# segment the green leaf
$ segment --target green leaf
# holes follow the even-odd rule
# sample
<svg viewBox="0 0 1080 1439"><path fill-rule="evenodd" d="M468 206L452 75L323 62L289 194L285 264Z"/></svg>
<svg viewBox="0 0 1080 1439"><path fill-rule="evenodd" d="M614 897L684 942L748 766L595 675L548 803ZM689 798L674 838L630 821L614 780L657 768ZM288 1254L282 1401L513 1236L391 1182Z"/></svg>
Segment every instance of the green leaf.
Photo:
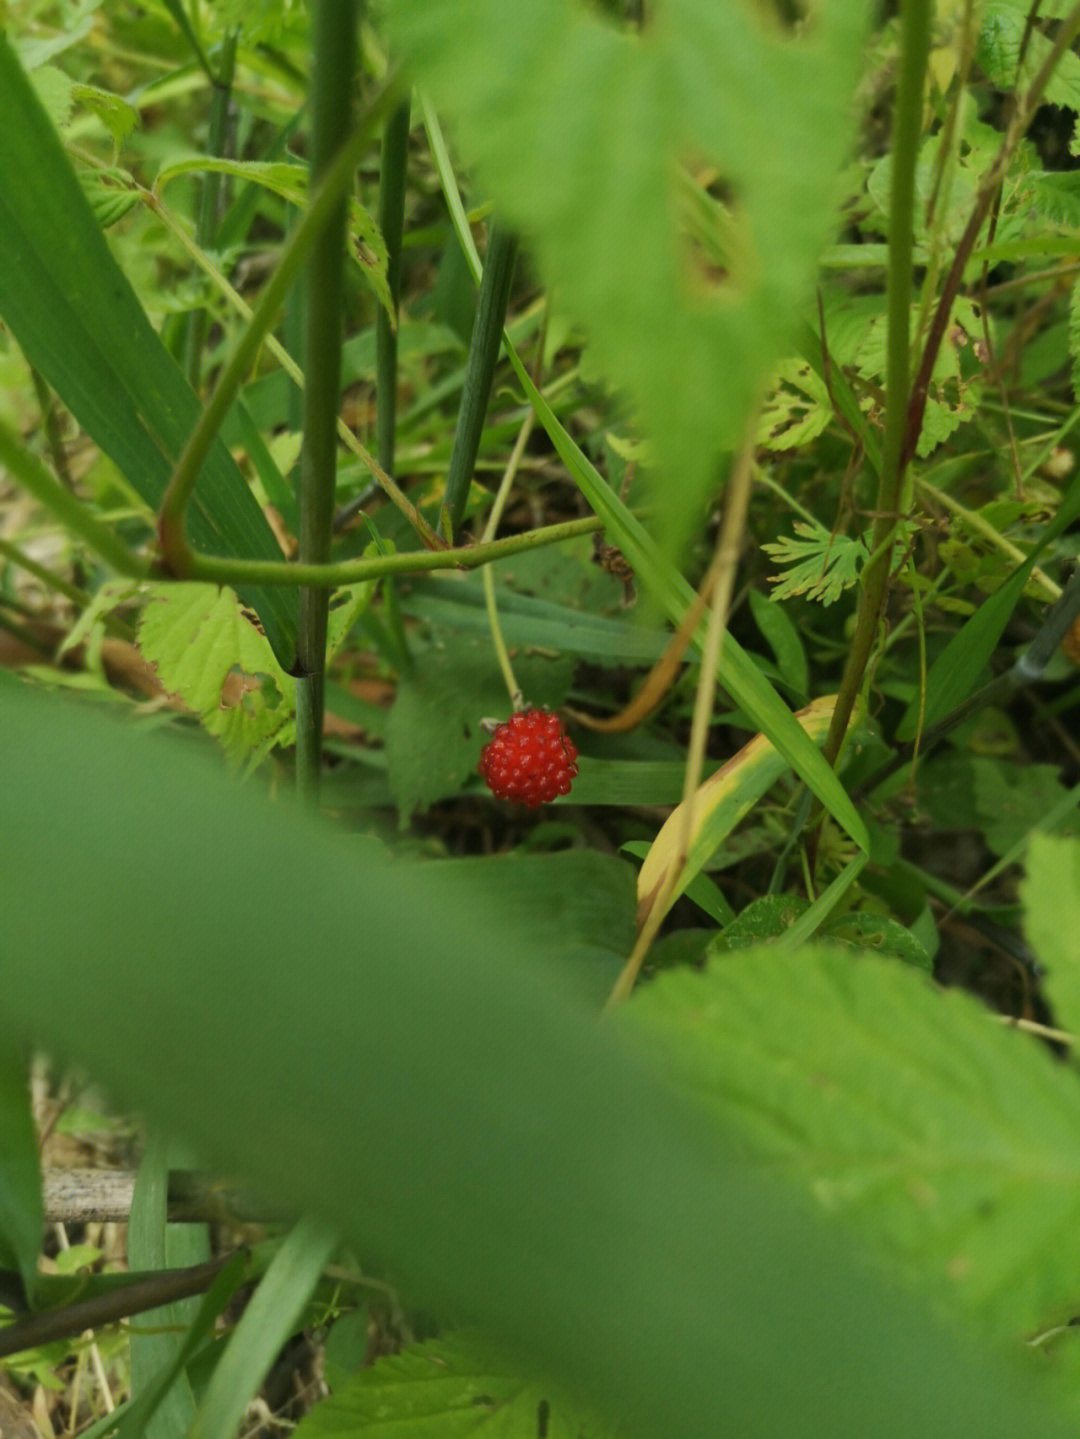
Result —
<svg viewBox="0 0 1080 1439"><path fill-rule="evenodd" d="M980 1325L986 1332L1015 1341L1056 1314L1069 1314L1080 1286L1080 1253L1070 1239L1080 1221L1080 1159L1074 1137L1080 1124L1080 1082L1034 1039L1003 1028L978 1002L957 991L940 992L912 967L817 947L786 955L767 948L727 954L703 974L667 972L635 1000L626 1021L635 1032L648 1034L665 1056L670 1079L699 1096L722 1126L738 1132L743 1151L803 1185L827 1211L844 1215L873 1244L881 1264L918 1288L929 1286L939 1305Z"/></svg>
<svg viewBox="0 0 1080 1439"><path fill-rule="evenodd" d="M148 602L140 619L138 633L141 652L155 666L164 689L179 696L210 733L218 738L230 759L237 761L267 747L294 741L295 681L278 664L267 640L244 614L232 590L198 582L147 585Z"/></svg>
<svg viewBox="0 0 1080 1439"><path fill-rule="evenodd" d="M988 848L996 855L1002 856L1024 841L1068 795L1057 766L1031 763L1017 764L985 756L973 756L972 763L975 802ZM1076 834L1078 822L1075 811L1066 821L1068 832Z"/></svg>
<svg viewBox="0 0 1080 1439"><path fill-rule="evenodd" d="M1080 476L1071 483L1054 518L1046 528L1024 562L1015 569L1006 582L987 599L952 637L932 665L928 674L924 722L928 725L936 722L967 698L989 661L1030 576L1044 549L1080 515ZM919 725L919 705L914 703L897 726L896 738L903 741L913 738Z"/></svg>
<svg viewBox="0 0 1080 1439"><path fill-rule="evenodd" d="M217 1364L185 1439L234 1439L248 1403L257 1390L286 1341L293 1332L337 1243L335 1237L317 1222L302 1219L285 1240L256 1289Z"/></svg>
<svg viewBox="0 0 1080 1439"><path fill-rule="evenodd" d="M1029 84L1045 60L1051 48L1051 42L1037 26L1028 26L1029 6L1014 0L987 0L975 58L990 80L999 88L1008 92L1021 90ZM1080 110L1080 58L1067 50L1061 57L1044 93L1044 102ZM1040 11L1048 17L1053 11L1053 6L1041 6Z"/></svg>
<svg viewBox="0 0 1080 1439"><path fill-rule="evenodd" d="M173 179L193 173L208 172L224 174L270 190L300 209L306 206L310 187L308 168L304 165L286 162L241 161L211 156L196 156L162 166L154 188L161 189ZM355 197L350 197L348 206L349 248L364 277L388 313L394 312L386 278L387 258L385 242L374 219Z"/></svg>
<svg viewBox="0 0 1080 1439"><path fill-rule="evenodd" d="M120 96L110 91L86 84L74 84L71 89L71 100L96 114L112 137L118 147L126 137L140 122L139 112Z"/></svg>
<svg viewBox="0 0 1080 1439"><path fill-rule="evenodd" d="M1080 845L1076 841L1034 833L1027 849L1027 874L1021 888L1026 912L1025 933L1036 954L1049 971L1041 983L1053 1008L1055 1022L1076 1034L1080 1034L1080 867Z"/></svg>
<svg viewBox="0 0 1080 1439"><path fill-rule="evenodd" d="M760 386L791 345L803 304L812 291L818 254L835 227L835 180L853 133L850 98L860 70L866 7L841 3L820 4L798 39L758 24L746 7L705 0L666 0L640 35L616 28L590 8L562 0L540 0L509 11L502 0L474 0L469 4L396 0L387 9L393 37L453 126L463 152L474 159L502 214L526 236L562 309L584 323L601 366L640 406L664 483L663 522L668 542L683 542L713 490L718 454L739 445ZM728 247L732 263L718 280L699 241L688 231L680 173L715 165L730 201L714 213L718 243Z"/></svg>
<svg viewBox="0 0 1080 1439"><path fill-rule="evenodd" d="M864 540L831 533L820 524L796 521L793 528L800 538L786 536L761 546L779 565L788 567L785 573L768 577L774 584L771 597L776 601L802 594L827 606L839 599L843 592L856 584L869 553Z"/></svg>
<svg viewBox="0 0 1080 1439"><path fill-rule="evenodd" d="M127 1411L117 1439L136 1439L137 1434L149 1439L183 1439L196 1411L190 1383L183 1371L184 1333L191 1319L192 1301L178 1301L149 1312L131 1338L131 1386L134 1405ZM176 1230L166 1222L170 1141L159 1135L152 1135L139 1167L129 1220L128 1259L131 1267L157 1271L177 1262L169 1247Z"/></svg>
<svg viewBox="0 0 1080 1439"><path fill-rule="evenodd" d="M602 1439L615 1431L569 1403L557 1390L522 1375L521 1368L475 1335L456 1334L414 1346L395 1356L382 1357L309 1413L295 1431L295 1439L317 1439L333 1435L340 1439L361 1439L380 1431L393 1433L395 1439L466 1439L534 1439L538 1433L553 1439Z"/></svg>
<svg viewBox="0 0 1080 1439"><path fill-rule="evenodd" d="M0 1045L0 1173L3 1177L0 1187L0 1267L19 1272L27 1299L33 1301L44 1220L38 1142L31 1110L26 1059L19 1050Z"/></svg>
<svg viewBox="0 0 1080 1439"><path fill-rule="evenodd" d="M750 590L749 601L754 620L773 653L782 678L798 697L805 699L809 694L809 676L807 659L802 639L797 628L774 595L769 597L756 590Z"/></svg>
<svg viewBox="0 0 1080 1439"><path fill-rule="evenodd" d="M319 824L254 789L223 783L220 764L174 740L31 692L0 673L0 713L9 763L0 790L0 833L9 839L0 871L0 938L6 974L0 1036L7 1045L29 1036L60 1058L79 1061L116 1099L189 1136L207 1165L245 1178L284 1206L321 1215L427 1308L468 1319L636 1435L682 1439L732 1432L782 1439L949 1438L964 1431L995 1439L1063 1439L1070 1431L1014 1354L983 1355L935 1324L923 1306L878 1285L844 1238L775 1174L767 1176L735 1159L729 1129L659 1081L657 1062L619 1026L600 1025L551 973L550 933L535 938L504 911L497 888L469 869L379 860L351 834ZM1057 1121L1052 1104L1008 1140L1020 1155ZM1052 1098L1072 1078L1036 1051L1039 1098ZM900 1117L919 1125L921 1093L898 1093ZM998 1034L972 1005L990 1035L1030 1058L1025 1038ZM951 1028L934 1027L932 1053L950 1052ZM1072 1268L1067 1241L1056 1257L1063 1280ZM57 992L79 993L79 1006L56 1004ZM267 1143L268 1094L273 1098L273 1143ZM1076 1116L1066 1122L1074 1163ZM902 1386L903 1405L881 1403Z"/></svg>
<svg viewBox="0 0 1080 1439"><path fill-rule="evenodd" d="M159 338L109 248L57 136L4 37L0 38L0 202L0 313L29 362L34 365L92 439L110 457L143 500L156 510L173 467L199 415L199 402ZM218 440L209 454L190 512L191 541L201 552L280 561L280 547L225 445ZM297 599L292 591L245 589L242 597L258 611L276 655L285 666L293 665Z"/></svg>

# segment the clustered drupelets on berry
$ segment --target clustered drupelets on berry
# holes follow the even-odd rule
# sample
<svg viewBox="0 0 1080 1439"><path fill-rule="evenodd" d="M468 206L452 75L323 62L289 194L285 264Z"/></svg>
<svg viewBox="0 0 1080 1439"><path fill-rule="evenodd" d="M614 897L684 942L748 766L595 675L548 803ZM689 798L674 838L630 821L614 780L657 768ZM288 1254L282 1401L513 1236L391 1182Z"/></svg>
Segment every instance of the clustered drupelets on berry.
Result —
<svg viewBox="0 0 1080 1439"><path fill-rule="evenodd" d="M561 720L556 714L538 709L531 709L515 714L496 729L492 738L480 754L479 771L493 794L499 798L513 800L534 808L568 793L578 772L576 747L566 734Z"/></svg>

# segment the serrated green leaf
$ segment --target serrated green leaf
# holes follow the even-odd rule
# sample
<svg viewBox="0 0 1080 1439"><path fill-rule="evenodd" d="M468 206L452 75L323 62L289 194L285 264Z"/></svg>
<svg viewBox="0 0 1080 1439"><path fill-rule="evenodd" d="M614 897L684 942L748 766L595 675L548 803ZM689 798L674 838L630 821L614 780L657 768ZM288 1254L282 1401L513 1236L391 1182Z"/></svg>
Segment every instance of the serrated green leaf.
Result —
<svg viewBox="0 0 1080 1439"><path fill-rule="evenodd" d="M987 0L975 56L976 62L996 86L1008 92L1021 90L1029 84L1044 62L1051 48L1051 42L1037 26L1029 26L1029 7L1011 0ZM1044 102L1080 110L1080 58L1067 50L1061 57L1044 92ZM1050 7L1039 7L1047 15Z"/></svg>
<svg viewBox="0 0 1080 1439"><path fill-rule="evenodd" d="M712 491L718 454L739 444L760 387L790 344L814 280L817 255L835 227L835 178L851 141L851 95L860 69L866 6L822 3L797 40L759 25L745 7L708 0L670 0L656 7L644 34L627 33L571 0L541 0L509 10L501 0L472 0L469 4L397 0L387 8L396 44L449 117L463 152L476 160L502 214L525 234L561 307L585 325L607 376L630 390L642 410L663 483L662 517L668 541L683 542ZM734 250L747 258L717 280L685 224L679 167L714 164L729 191Z"/></svg>
<svg viewBox="0 0 1080 1439"><path fill-rule="evenodd" d="M380 1359L311 1411L295 1431L295 1439L317 1439L333 1435L340 1439L361 1439L377 1432L392 1433L395 1439L465 1439L535 1439L539 1433L550 1439L602 1439L616 1431L572 1404L553 1387L523 1376L520 1367L475 1335L453 1334Z"/></svg>
<svg viewBox="0 0 1080 1439"><path fill-rule="evenodd" d="M148 586L149 598L138 625L139 646L145 658L155 665L164 689L178 695L222 745L229 758L239 761L268 744L289 744L294 737L295 681L278 664L267 640L245 615L233 590L211 584L181 583Z"/></svg>
<svg viewBox="0 0 1080 1439"><path fill-rule="evenodd" d="M864 541L839 534L833 535L821 525L795 520L793 529L800 538L786 536L761 546L777 563L788 568L784 574L768 576L773 585L772 598L777 601L803 594L827 606L838 600L845 590L856 585L869 552Z"/></svg>
<svg viewBox="0 0 1080 1439"><path fill-rule="evenodd" d="M1021 892L1026 912L1024 929L1033 950L1048 971L1042 982L1052 1006L1056 1023L1080 1036L1080 842L1041 834L1033 834L1027 850L1026 873Z"/></svg>
<svg viewBox="0 0 1080 1439"><path fill-rule="evenodd" d="M1080 1156L1074 1139L1080 1122L1080 1080L1030 1037L1005 1030L979 1003L958 991L940 992L912 967L819 947L783 956L768 948L724 955L703 974L665 973L629 1005L628 1024L650 1035L682 1089L695 1092L721 1122L738 1130L744 1151L803 1184L827 1210L842 1214L870 1239L882 1263L916 1286L929 1284L941 1306L976 1321L986 1332L1016 1340L1068 1307L1080 1291L1080 1253L1071 1238L1080 1222Z"/></svg>

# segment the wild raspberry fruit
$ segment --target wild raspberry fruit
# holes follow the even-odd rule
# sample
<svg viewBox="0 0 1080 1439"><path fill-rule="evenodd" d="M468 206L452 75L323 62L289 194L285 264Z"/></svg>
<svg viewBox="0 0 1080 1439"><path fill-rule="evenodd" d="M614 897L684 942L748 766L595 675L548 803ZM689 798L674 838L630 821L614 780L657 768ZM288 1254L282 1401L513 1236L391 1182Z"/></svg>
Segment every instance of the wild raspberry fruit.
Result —
<svg viewBox="0 0 1080 1439"><path fill-rule="evenodd" d="M480 754L479 771L495 797L513 800L534 808L568 793L578 772L576 747L567 736L560 718L554 714L537 708L515 714L496 729L493 737Z"/></svg>

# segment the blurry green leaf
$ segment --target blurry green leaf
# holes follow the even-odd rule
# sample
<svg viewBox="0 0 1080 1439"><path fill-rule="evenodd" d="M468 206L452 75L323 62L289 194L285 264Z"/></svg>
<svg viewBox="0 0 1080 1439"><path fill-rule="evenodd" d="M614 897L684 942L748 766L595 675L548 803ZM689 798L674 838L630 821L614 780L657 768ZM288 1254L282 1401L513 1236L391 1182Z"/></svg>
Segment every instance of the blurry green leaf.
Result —
<svg viewBox="0 0 1080 1439"><path fill-rule="evenodd" d="M972 760L975 801L987 845L993 853L1000 856L1006 854L1040 826L1048 814L1068 796L1068 790L1061 782L1059 767L1052 765L1027 763L1017 764L994 758L975 756ZM1078 819L1075 810L1066 822L1068 832L1077 833Z"/></svg>
<svg viewBox="0 0 1080 1439"><path fill-rule="evenodd" d="M0 1208L0 1267L19 1272L27 1299L33 1300L37 1274L38 1257L41 1250L44 1218L37 1134L31 1111L27 1060L19 1048L10 1049L0 1045Z"/></svg>
<svg viewBox="0 0 1080 1439"><path fill-rule="evenodd" d="M0 269L0 314L29 362L40 372L93 441L109 456L143 500L156 510L177 458L198 419L200 403L156 332L105 240L59 140L6 40L0 35ZM211 449L189 512L189 533L198 551L280 561L281 549L230 454L219 439ZM293 664L297 598L294 591L244 589L243 598L257 610L280 663Z"/></svg>
<svg viewBox="0 0 1080 1439"><path fill-rule="evenodd" d="M986 1439L1063 1439L1069 1432L1014 1354L983 1355L933 1323L924 1307L877 1286L839 1233L791 1195L787 1183L734 1160L729 1135L684 1095L671 1094L623 1026L600 1026L553 978L547 935L539 943L504 915L496 892L469 870L376 860L349 835L316 824L248 787L228 786L207 755L109 717L33 694L0 672L0 706L9 764L0 787L0 833L10 839L0 871L0 932L7 984L0 1022L6 1044L29 1036L60 1058L77 1059L121 1101L189 1134L210 1166L243 1176L287 1207L320 1213L429 1308L466 1317L643 1438L693 1439L730 1430L780 1439L945 1438L976 1431ZM1047 1102L1035 1127L1026 1111L1004 1154L1022 1157L1054 1113ZM1000 1034L973 1004L968 1013L1007 1054L1031 1059L1027 1038ZM1034 1050L1039 1091L1066 1092L1072 1077ZM951 1010L932 1009L931 1053L953 1055ZM895 1094L898 1116L919 1126L925 1097L907 1084ZM1069 1224L1054 1259L1061 1282L1069 1282ZM911 972L865 959L850 970L885 969L893 986ZM752 1058L761 1030L758 1016L739 1033ZM878 1003L885 1037L906 1034ZM683 1032L677 1047L696 1051L701 1028ZM786 972L794 1004L803 955ZM56 1004L57 990L78 992L79 1006ZM1076 1115L1067 1115L1069 1155L1075 1156ZM273 1094L273 1143L267 1143L267 1094ZM847 1052L844 1036L829 1049L830 1063ZM901 1384L903 1406L881 1404ZM801 1018L783 1039L808 1032Z"/></svg>
<svg viewBox="0 0 1080 1439"><path fill-rule="evenodd" d="M126 137L140 122L139 112L119 95L92 85L84 84L74 84L71 90L71 98L74 103L92 111L101 121L119 148Z"/></svg>
<svg viewBox="0 0 1080 1439"><path fill-rule="evenodd" d="M720 1123L738 1132L744 1152L799 1181L826 1209L847 1216L872 1243L882 1265L919 1289L928 1285L940 1305L977 1323L986 1333L1015 1342L1055 1315L1069 1315L1080 1287L1080 1252L1070 1239L1080 1221L1080 1159L1074 1137L1080 1124L1080 1080L1035 1040L1003 1028L981 1005L960 991L939 992L915 969L862 953L813 948L789 956L767 948L723 955L705 973L667 972L636 997L625 1019L635 1033L649 1035L666 1056L672 1079L699 1096Z"/></svg>
<svg viewBox="0 0 1080 1439"><path fill-rule="evenodd" d="M844 3L821 4L799 35L773 33L740 5L716 5L713 0L671 0L656 7L643 34L620 30L589 8L562 0L539 0L511 11L499 0L463 4L397 0L387 8L392 36L448 118L464 153L474 159L502 214L524 233L563 309L586 325L598 358L613 381L628 387L641 409L665 487L662 518L667 540L682 543L711 494L718 454L739 444L758 390L789 345L813 283L818 253L834 229L835 178L851 141L851 97L861 63L866 7ZM687 228L679 167L695 174L714 165L726 194L725 233L715 236L734 258L726 273L711 266L709 251Z"/></svg>
<svg viewBox="0 0 1080 1439"><path fill-rule="evenodd" d="M321 1439L324 1435L343 1439L361 1439L381 1431L392 1433L395 1439L466 1439L535 1439L538 1434L554 1439L602 1439L615 1431L581 1412L550 1386L522 1376L519 1366L474 1335L452 1334L438 1340L413 1346L396 1355L382 1357L311 1411L295 1431L295 1439Z"/></svg>
<svg viewBox="0 0 1080 1439"><path fill-rule="evenodd" d="M1048 970L1041 983L1052 1005L1056 1023L1080 1036L1080 843L1035 833L1031 838L1027 853L1027 875L1021 888L1026 914L1024 927L1028 939L1038 958Z"/></svg>

